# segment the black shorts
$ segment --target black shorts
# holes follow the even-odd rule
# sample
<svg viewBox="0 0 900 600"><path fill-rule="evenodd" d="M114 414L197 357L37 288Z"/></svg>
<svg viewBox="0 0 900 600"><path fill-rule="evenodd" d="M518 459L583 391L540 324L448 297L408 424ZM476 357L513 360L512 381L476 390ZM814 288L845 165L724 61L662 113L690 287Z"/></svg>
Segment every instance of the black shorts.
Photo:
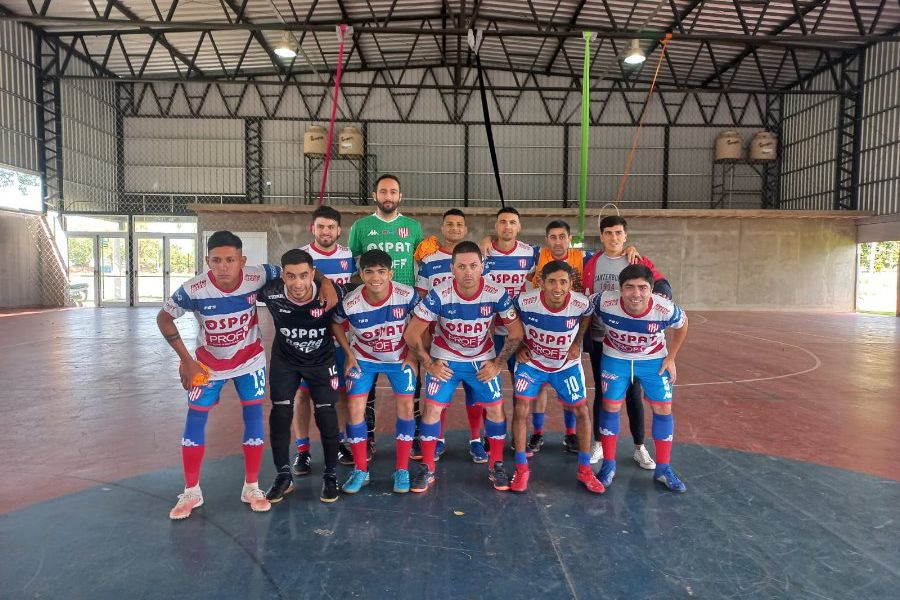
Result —
<svg viewBox="0 0 900 600"><path fill-rule="evenodd" d="M335 404L338 399L338 393L339 381L337 375L337 368L335 364L302 367L273 353L269 368L269 375L270 397L272 402L292 402L299 388L301 379L305 381L309 387L312 400L317 405Z"/></svg>

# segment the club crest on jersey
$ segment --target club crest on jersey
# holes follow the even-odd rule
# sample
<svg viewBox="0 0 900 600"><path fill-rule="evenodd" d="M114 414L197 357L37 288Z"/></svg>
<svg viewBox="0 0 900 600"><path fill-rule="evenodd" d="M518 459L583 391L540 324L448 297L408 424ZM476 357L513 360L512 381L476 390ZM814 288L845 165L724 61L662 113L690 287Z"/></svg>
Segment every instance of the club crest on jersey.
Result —
<svg viewBox="0 0 900 600"><path fill-rule="evenodd" d="M249 305L254 305L256 301L257 295L256 293L252 293L248 296L247 300Z"/></svg>
<svg viewBox="0 0 900 600"><path fill-rule="evenodd" d="M578 319L572 318L566 320L565 325L566 329L571 329L575 328L576 324L578 323Z"/></svg>
<svg viewBox="0 0 900 600"><path fill-rule="evenodd" d="M427 392L428 396L433 398L438 392L440 388L440 384L437 380L433 380L429 382L427 388Z"/></svg>
<svg viewBox="0 0 900 600"><path fill-rule="evenodd" d="M515 390L520 393L525 391L529 385L528 381L524 379L517 379L515 385Z"/></svg>
<svg viewBox="0 0 900 600"><path fill-rule="evenodd" d="M330 385L333 390L337 390L339 387L339 381L338 377L335 376L330 378Z"/></svg>
<svg viewBox="0 0 900 600"><path fill-rule="evenodd" d="M480 313L483 317L487 317L491 315L491 306L487 305L482 305L480 308Z"/></svg>
<svg viewBox="0 0 900 600"><path fill-rule="evenodd" d="M392 311L393 317L398 320L403 318L405 315L405 308L403 307L394 307Z"/></svg>
<svg viewBox="0 0 900 600"><path fill-rule="evenodd" d="M314 308L310 310L310 316L313 318L317 318L321 317L324 312L324 308Z"/></svg>
<svg viewBox="0 0 900 600"><path fill-rule="evenodd" d="M525 269L527 266L527 259L525 258L520 258L518 262L519 266L521 269Z"/></svg>
<svg viewBox="0 0 900 600"><path fill-rule="evenodd" d="M402 238L406 238L409 237L410 232L408 227L398 227L397 232L398 236Z"/></svg>
<svg viewBox="0 0 900 600"><path fill-rule="evenodd" d="M650 333L656 333L659 329L659 324L655 322L648 323L647 330Z"/></svg>
<svg viewBox="0 0 900 600"><path fill-rule="evenodd" d="M349 262L346 260L341 260L340 263L341 268L346 271L347 270L349 266Z"/></svg>

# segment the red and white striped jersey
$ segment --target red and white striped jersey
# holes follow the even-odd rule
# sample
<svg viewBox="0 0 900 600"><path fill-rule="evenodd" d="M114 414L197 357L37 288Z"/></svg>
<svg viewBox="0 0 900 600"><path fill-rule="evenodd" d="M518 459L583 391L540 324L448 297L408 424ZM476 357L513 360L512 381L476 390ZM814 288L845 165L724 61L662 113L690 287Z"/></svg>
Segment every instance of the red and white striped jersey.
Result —
<svg viewBox="0 0 900 600"><path fill-rule="evenodd" d="M364 285L359 287L346 296L334 316L335 322L349 324L348 339L355 356L359 359L384 363L398 363L405 359L408 349L403 337L406 326L419 297L413 287L392 281L390 292L381 303L373 303L368 300Z"/></svg>
<svg viewBox="0 0 900 600"><path fill-rule="evenodd" d="M480 361L496 357L491 330L492 323L498 316L502 323L508 324L517 318L511 299L504 289L482 277L480 288L469 298L459 293L455 280L450 280L435 286L413 311L415 316L429 323L436 323L431 348L431 357L451 361Z"/></svg>
<svg viewBox="0 0 900 600"><path fill-rule="evenodd" d="M339 244L335 245L331 253L325 253L312 242L300 248L310 254L313 259L314 267L324 275L336 284L347 284L355 271L355 263L350 249Z"/></svg>
<svg viewBox="0 0 900 600"><path fill-rule="evenodd" d="M538 252L535 248L521 241L517 240L515 247L508 252L504 252L498 249L495 241L488 249L484 258L484 268L485 276L505 289L511 299L515 299L529 284L529 279L534 273L537 260ZM504 336L508 333L505 327L498 324L494 330L497 335Z"/></svg>
<svg viewBox="0 0 900 600"><path fill-rule="evenodd" d="M229 379L255 371L265 366L266 360L258 324L256 300L257 292L269 281L280 277L281 269L274 265L246 266L242 272L241 284L233 291L227 292L219 288L211 272L200 274L185 282L164 304L163 309L175 319L189 312L193 312L200 325L197 341L196 358L209 368L212 380Z"/></svg>
<svg viewBox="0 0 900 600"><path fill-rule="evenodd" d="M668 327L681 328L687 320L687 315L676 303L657 295L651 296L647 310L641 315L630 315L624 309L620 291L607 291L592 297L595 316L601 318L605 327L605 336L603 340L603 351L604 355L627 360L643 360L666 357L667 351L664 330Z"/></svg>
<svg viewBox="0 0 900 600"><path fill-rule="evenodd" d="M555 310L547 306L540 289L525 291L514 301L525 331L524 341L532 357L526 364L546 372L555 372L580 362L580 360L567 360L567 354L577 334L582 318L593 314L593 306L588 297L577 292L570 292L562 308Z"/></svg>

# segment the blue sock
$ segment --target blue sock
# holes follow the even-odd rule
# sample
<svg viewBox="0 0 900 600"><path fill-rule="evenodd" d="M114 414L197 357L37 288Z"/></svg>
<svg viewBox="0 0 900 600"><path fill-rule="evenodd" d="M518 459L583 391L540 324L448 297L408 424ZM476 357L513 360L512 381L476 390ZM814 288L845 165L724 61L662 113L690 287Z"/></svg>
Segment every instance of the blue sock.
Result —
<svg viewBox="0 0 900 600"><path fill-rule="evenodd" d="M348 441L350 444L368 441L368 433L367 426L364 420L354 424L347 424L348 436Z"/></svg>
<svg viewBox="0 0 900 600"><path fill-rule="evenodd" d="M605 410L601 410L599 427L601 436L606 435L618 435L620 430L620 414L617 412L610 412Z"/></svg>
<svg viewBox="0 0 900 600"><path fill-rule="evenodd" d="M396 438L403 441L412 441L415 433L415 419L405 420L398 417L396 421L395 430L396 428Z"/></svg>
<svg viewBox="0 0 900 600"><path fill-rule="evenodd" d="M345 441L346 437L346 435L344 431L339 431L338 437L339 443L341 443Z"/></svg>
<svg viewBox="0 0 900 600"><path fill-rule="evenodd" d="M262 404L243 405L242 410L244 426L244 432L243 443L250 445L262 445L264 438L263 409Z"/></svg>
<svg viewBox="0 0 900 600"><path fill-rule="evenodd" d="M520 452L518 450L515 454L516 465L527 466L528 463L525 450Z"/></svg>
<svg viewBox="0 0 900 600"><path fill-rule="evenodd" d="M564 410L564 425L567 430L576 428L576 418L574 412L569 410Z"/></svg>
<svg viewBox="0 0 900 600"><path fill-rule="evenodd" d="M578 462L580 466L590 466L590 460L591 452L584 452L578 451Z"/></svg>
<svg viewBox="0 0 900 600"><path fill-rule="evenodd" d="M419 437L420 441L435 441L439 439L440 433L440 421L431 424L423 422L420 423L419 430Z"/></svg>
<svg viewBox="0 0 900 600"><path fill-rule="evenodd" d="M542 412L532 412L532 422L534 433L543 433L545 414Z"/></svg>
<svg viewBox="0 0 900 600"><path fill-rule="evenodd" d="M208 417L208 411L202 411L189 408L186 419L182 442L182 446L205 446L205 428Z"/></svg>
<svg viewBox="0 0 900 600"><path fill-rule="evenodd" d="M310 448L310 442L309 438L296 438L296 445L299 452L309 452Z"/></svg>

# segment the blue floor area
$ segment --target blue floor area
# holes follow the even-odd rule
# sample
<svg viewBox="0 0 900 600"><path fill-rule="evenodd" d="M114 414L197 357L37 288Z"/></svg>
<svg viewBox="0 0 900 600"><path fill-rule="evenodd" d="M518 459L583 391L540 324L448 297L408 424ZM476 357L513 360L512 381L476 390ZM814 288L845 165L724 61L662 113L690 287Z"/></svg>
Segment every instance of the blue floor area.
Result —
<svg viewBox="0 0 900 600"><path fill-rule="evenodd" d="M297 491L266 514L254 514L239 500L243 463L239 456L206 462L202 475L205 505L186 521L172 523L167 516L181 485L180 469L145 474L0 516L0 595L4 598L476 598L624 598L890 598L900 589L900 482L810 464L716 448L675 444L673 463L689 490L683 495L668 493L627 457L628 444L620 444L620 465L614 484L602 497L587 493L575 481L576 457L562 452L560 434L549 434L545 450L533 459L530 492L520 495L494 491L488 484L486 466L469 463L464 434L452 432L444 459L438 464L436 485L426 494L395 495L389 490L394 454L391 438L380 439L370 486L329 506L318 501L321 460L315 449L315 474L296 481ZM267 453L261 484L267 488L273 473Z"/></svg>

